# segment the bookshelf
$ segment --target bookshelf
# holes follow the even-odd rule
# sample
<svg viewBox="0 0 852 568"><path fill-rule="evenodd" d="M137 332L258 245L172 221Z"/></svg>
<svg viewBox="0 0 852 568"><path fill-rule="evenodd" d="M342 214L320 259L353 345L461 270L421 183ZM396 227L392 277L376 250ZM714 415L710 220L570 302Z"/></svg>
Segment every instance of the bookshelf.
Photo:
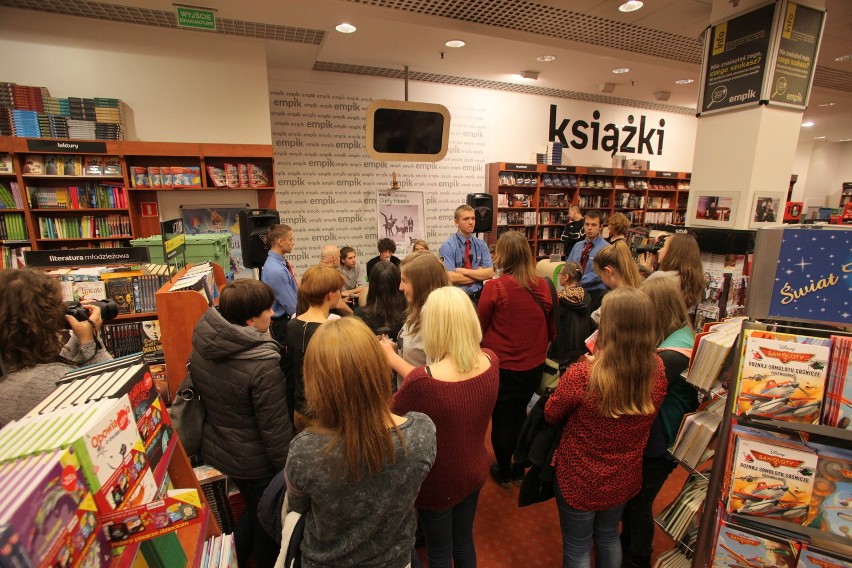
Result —
<svg viewBox="0 0 852 568"><path fill-rule="evenodd" d="M535 258L545 258L551 254L567 254L559 237L562 229L567 222L568 208L576 204L584 211L591 209L600 209L606 218L617 212L623 213L635 224L683 224L685 216L691 173L574 166L497 162L488 165L486 185L495 202L495 213L488 239L488 244L494 244L501 233L507 230L518 230L526 234Z"/></svg>
<svg viewBox="0 0 852 568"><path fill-rule="evenodd" d="M260 144L214 144L125 141L77 141L8 137L0 137L0 157L9 156L11 172L0 166L0 185L16 184L23 201L19 209L0 209L0 219L18 214L24 221L25 238L3 241L0 245L5 248L29 247L33 250L48 250L60 248L97 248L128 246L131 239L148 237L160 233L159 216L143 216L143 203L158 203L163 191L193 192L251 191L256 193L259 207L275 209L272 146ZM159 175L159 184L141 183L132 174L141 170Z"/></svg>
<svg viewBox="0 0 852 568"><path fill-rule="evenodd" d="M157 291L155 296L161 331L163 338L163 349L170 395L175 392L186 375L186 365L192 350L192 336L196 323L209 306L205 297L193 290L181 290L172 292L170 287L193 266L189 264ZM223 269L217 263L211 263L216 284L220 290L226 283Z"/></svg>

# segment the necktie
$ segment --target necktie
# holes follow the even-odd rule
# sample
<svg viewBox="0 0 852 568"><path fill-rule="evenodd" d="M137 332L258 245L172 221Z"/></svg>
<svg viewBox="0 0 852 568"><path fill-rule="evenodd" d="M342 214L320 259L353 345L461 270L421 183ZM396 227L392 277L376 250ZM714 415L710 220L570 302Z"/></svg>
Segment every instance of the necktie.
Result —
<svg viewBox="0 0 852 568"><path fill-rule="evenodd" d="M292 267L287 259L285 259L285 264L292 277L293 288L295 291L296 287L296 279L294 271Z"/></svg>
<svg viewBox="0 0 852 568"><path fill-rule="evenodd" d="M593 246L593 242L587 241L582 252L580 263L581 268L584 272L588 261L590 252Z"/></svg>
<svg viewBox="0 0 852 568"><path fill-rule="evenodd" d="M464 268L468 269L472 269L471 258L471 244L469 239L467 239L465 244L464 259Z"/></svg>

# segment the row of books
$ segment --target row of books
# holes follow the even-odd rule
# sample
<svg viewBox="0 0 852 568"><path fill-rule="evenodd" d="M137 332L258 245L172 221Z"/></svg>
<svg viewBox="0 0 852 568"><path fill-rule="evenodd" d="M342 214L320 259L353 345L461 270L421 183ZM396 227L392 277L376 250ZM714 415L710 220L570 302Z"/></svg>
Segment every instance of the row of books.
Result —
<svg viewBox="0 0 852 568"><path fill-rule="evenodd" d="M0 209L23 209L23 202L17 182L12 182L6 183L0 182Z"/></svg>
<svg viewBox="0 0 852 568"><path fill-rule="evenodd" d="M561 242L551 242L547 243L539 243L538 247L537 256L539 258L545 258L551 255L557 254L561 256L565 256L565 243Z"/></svg>
<svg viewBox="0 0 852 568"><path fill-rule="evenodd" d="M132 188L150 188L193 187L198 188L202 187L200 166L129 166L129 172Z"/></svg>
<svg viewBox="0 0 852 568"><path fill-rule="evenodd" d="M163 363L164 359L159 320L154 319L145 321L125 322L110 322L104 323L101 329L101 337L103 341L104 348L115 357L127 356L142 352L147 363Z"/></svg>
<svg viewBox="0 0 852 568"><path fill-rule="evenodd" d="M95 183L89 182L84 185L65 187L28 187L29 206L33 209L75 209L98 208L127 209L128 203L126 190L121 183Z"/></svg>
<svg viewBox="0 0 852 568"><path fill-rule="evenodd" d="M92 280L87 277L83 280L75 280L79 275L71 274L58 275L64 300L72 301L112 299L116 302L119 314L152 313L156 311L155 293L167 282L169 277L165 274L156 274L144 273L143 269L100 274L99 280Z"/></svg>
<svg viewBox="0 0 852 568"><path fill-rule="evenodd" d="M533 211L519 211L515 212L511 211L499 211L497 214L497 223L499 226L518 225L530 226L531 227L536 225L536 213Z"/></svg>
<svg viewBox="0 0 852 568"><path fill-rule="evenodd" d="M706 498L709 482L709 477L703 473L695 472L689 475L683 487L677 496L669 505L664 508L656 518L656 521L667 534L677 541L687 543L686 534L697 528L702 507Z"/></svg>
<svg viewBox="0 0 852 568"><path fill-rule="evenodd" d="M131 237L131 225L129 216L116 214L103 216L84 216L75 218L61 217L38 217L40 234L42 239L71 239L105 237L115 237L122 236Z"/></svg>
<svg viewBox="0 0 852 568"><path fill-rule="evenodd" d="M727 399L723 396L718 396L710 401L699 411L687 414L683 417L681 425L671 451L674 458L694 470L714 455L715 451L712 445L717 430L721 422Z"/></svg>
<svg viewBox="0 0 852 568"><path fill-rule="evenodd" d="M570 204L570 196L563 193L546 193L542 192L539 202L540 207L568 207Z"/></svg>
<svg viewBox="0 0 852 568"><path fill-rule="evenodd" d="M616 193L614 200L614 206L617 208L643 208L645 205L645 196L627 193Z"/></svg>
<svg viewBox="0 0 852 568"><path fill-rule="evenodd" d="M562 227L539 227L538 232L538 239L559 239L562 232Z"/></svg>
<svg viewBox="0 0 852 568"><path fill-rule="evenodd" d="M215 279L211 262L207 261L193 265L190 269L173 284L169 291L173 292L193 290L202 295L210 306L213 306L215 300L219 294Z"/></svg>
<svg viewBox="0 0 852 568"><path fill-rule="evenodd" d="M568 223L568 218L567 211L543 211L539 213L539 224L555 224L564 225Z"/></svg>
<svg viewBox="0 0 852 568"><path fill-rule="evenodd" d="M249 188L268 187L272 186L271 173L271 169L261 165L250 163L225 163L222 168L210 165L207 166L207 171L213 187L221 188L225 187L232 188Z"/></svg>
<svg viewBox="0 0 852 568"><path fill-rule="evenodd" d="M236 551L233 538L233 534L221 534L223 535L213 537L205 542L201 560L199 564L200 568L228 568L236 566Z"/></svg>
<svg viewBox="0 0 852 568"><path fill-rule="evenodd" d="M582 209L591 208L608 208L610 205L610 201L609 197L597 195L580 195L578 198L578 204Z"/></svg>
<svg viewBox="0 0 852 568"><path fill-rule="evenodd" d="M122 176L121 162L118 156L59 154L26 154L24 157L23 174L28 175L65 176L99 176L118 177Z"/></svg>
<svg viewBox="0 0 852 568"><path fill-rule="evenodd" d="M29 239L25 220L22 213L6 213L0 215L0 240L5 241L21 241Z"/></svg>
<svg viewBox="0 0 852 568"><path fill-rule="evenodd" d="M0 245L0 269L16 269L24 267L23 252L31 250L29 246L20 246L12 247Z"/></svg>

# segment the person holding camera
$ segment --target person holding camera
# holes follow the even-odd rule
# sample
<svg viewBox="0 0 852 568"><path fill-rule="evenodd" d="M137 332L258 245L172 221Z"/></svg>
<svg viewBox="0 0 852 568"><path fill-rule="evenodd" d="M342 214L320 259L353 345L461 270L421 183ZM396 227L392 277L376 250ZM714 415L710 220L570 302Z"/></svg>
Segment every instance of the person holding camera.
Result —
<svg viewBox="0 0 852 568"><path fill-rule="evenodd" d="M28 269L5 269L0 272L0 318L4 322L0 329L0 364L0 427L24 416L55 390L57 382L68 372L81 365L101 362L112 358L96 339L103 322L100 306L95 304L81 304L71 311L63 301L59 282L44 273ZM62 344L62 328L70 329L70 338Z"/></svg>

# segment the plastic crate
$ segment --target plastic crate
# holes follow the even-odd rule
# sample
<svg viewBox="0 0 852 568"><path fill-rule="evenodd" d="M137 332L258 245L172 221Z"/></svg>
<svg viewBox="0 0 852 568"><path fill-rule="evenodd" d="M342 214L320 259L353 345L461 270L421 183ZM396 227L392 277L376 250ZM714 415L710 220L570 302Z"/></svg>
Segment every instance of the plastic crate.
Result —
<svg viewBox="0 0 852 568"><path fill-rule="evenodd" d="M211 261L220 265L227 276L231 272L230 265L231 237L230 233L216 233L212 234L186 235L186 263L196 263ZM161 234L149 237L131 240L132 245L138 247L144 247L148 249L151 263L158 264L164 264L163 248Z"/></svg>

